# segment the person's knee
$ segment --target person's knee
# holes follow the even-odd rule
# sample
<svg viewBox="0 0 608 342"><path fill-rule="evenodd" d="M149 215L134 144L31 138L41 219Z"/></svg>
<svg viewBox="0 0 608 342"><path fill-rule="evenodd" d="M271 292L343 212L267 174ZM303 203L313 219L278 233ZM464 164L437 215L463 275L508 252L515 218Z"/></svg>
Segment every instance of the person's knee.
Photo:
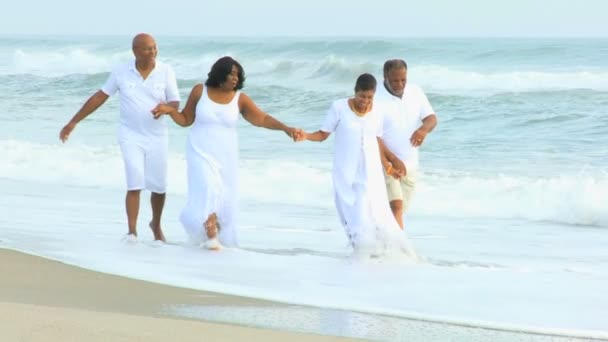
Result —
<svg viewBox="0 0 608 342"><path fill-rule="evenodd" d="M399 200L393 200L395 201L390 201L390 207L393 212L399 212L403 210L403 201Z"/></svg>

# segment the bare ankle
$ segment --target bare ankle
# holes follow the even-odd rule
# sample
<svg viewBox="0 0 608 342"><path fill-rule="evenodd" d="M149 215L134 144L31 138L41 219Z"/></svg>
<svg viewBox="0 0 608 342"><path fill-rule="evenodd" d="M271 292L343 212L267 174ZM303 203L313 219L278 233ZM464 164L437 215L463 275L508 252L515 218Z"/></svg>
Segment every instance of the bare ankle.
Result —
<svg viewBox="0 0 608 342"><path fill-rule="evenodd" d="M204 228L206 232L207 237L210 239L214 238L217 236L219 229L219 224L217 220L217 214L213 213L208 216L208 217L204 224Z"/></svg>

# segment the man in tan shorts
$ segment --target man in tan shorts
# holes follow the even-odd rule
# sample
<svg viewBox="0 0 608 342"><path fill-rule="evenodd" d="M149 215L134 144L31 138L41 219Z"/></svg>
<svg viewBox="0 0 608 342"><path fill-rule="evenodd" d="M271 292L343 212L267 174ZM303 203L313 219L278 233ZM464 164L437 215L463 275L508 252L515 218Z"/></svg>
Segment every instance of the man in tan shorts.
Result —
<svg viewBox="0 0 608 342"><path fill-rule="evenodd" d="M407 83L407 63L401 59L393 59L385 62L383 70L384 82L377 90L374 101L384 108L384 126L382 139L389 151L393 153L395 157L402 161L402 165L385 165L386 174L385 176L389 203L394 216L402 229L404 229L403 216L409 207L416 183L416 175L419 163L418 150L427 136L437 125L437 118L426 96L419 86ZM397 168L403 176L395 177L388 174L395 174L389 168Z"/></svg>

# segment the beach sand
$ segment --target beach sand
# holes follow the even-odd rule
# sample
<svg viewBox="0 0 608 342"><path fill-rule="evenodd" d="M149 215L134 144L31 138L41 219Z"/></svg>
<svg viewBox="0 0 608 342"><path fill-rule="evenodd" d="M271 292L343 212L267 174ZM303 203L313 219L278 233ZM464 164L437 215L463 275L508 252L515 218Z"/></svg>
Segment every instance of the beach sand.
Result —
<svg viewBox="0 0 608 342"><path fill-rule="evenodd" d="M247 340L282 341L353 341L353 339L281 331L199 321L163 314L163 308L178 305L250 305L282 308L283 304L161 285L87 270L46 259L10 250L0 249L0 340L5 341L33 342L38 341L164 341L243 341Z"/></svg>

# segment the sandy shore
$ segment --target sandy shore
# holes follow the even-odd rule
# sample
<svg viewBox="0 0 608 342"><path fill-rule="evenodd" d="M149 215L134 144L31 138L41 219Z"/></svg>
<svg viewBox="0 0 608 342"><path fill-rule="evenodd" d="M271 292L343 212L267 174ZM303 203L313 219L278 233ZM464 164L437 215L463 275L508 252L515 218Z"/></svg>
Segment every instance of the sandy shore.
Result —
<svg viewBox="0 0 608 342"><path fill-rule="evenodd" d="M252 340L277 341L352 341L353 339L287 332L198 321L163 315L163 307L178 305L231 305L282 306L277 303L160 285L91 271L15 251L0 249L0 340L5 341L33 342L38 341L201 341L248 341Z"/></svg>

